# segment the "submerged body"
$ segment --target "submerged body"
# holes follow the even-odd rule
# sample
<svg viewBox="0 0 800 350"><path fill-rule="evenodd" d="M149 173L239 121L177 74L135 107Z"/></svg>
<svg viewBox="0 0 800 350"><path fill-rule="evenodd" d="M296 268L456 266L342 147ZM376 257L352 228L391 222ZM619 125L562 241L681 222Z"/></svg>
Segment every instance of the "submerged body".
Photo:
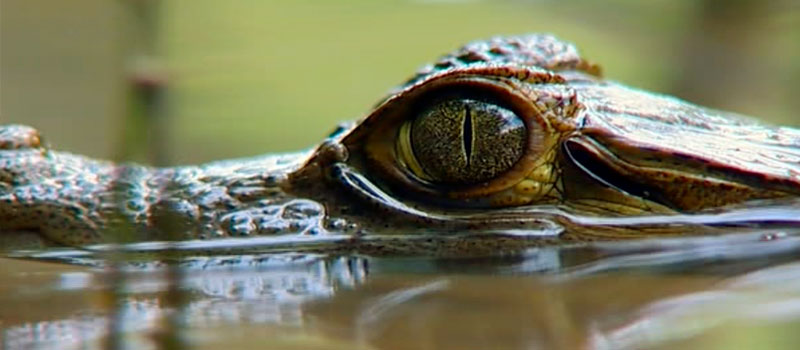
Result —
<svg viewBox="0 0 800 350"><path fill-rule="evenodd" d="M22 126L0 126L0 235L34 231L57 244L76 245L104 242L202 239L253 236L322 236L334 233L349 236L353 246L373 252L490 251L523 245L715 232L713 220L687 220L685 214L706 215L711 209L735 207L753 201L790 201L800 195L800 130L765 126L732 114L701 108L677 99L637 90L601 79L598 67L581 58L573 46L546 34L494 39L472 43L440 59L394 91L360 122L338 130L313 151L171 168L120 165L47 149L34 129ZM417 239L391 238L376 246L368 237L406 233L417 233ZM467 234L473 239L442 242L434 238ZM514 233L525 231L524 240Z"/></svg>

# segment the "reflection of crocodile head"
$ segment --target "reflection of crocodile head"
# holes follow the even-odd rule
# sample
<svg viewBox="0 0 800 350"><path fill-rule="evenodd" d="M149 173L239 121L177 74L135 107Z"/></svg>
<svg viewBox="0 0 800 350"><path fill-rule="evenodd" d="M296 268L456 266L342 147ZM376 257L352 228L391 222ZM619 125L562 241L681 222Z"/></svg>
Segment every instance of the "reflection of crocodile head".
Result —
<svg viewBox="0 0 800 350"><path fill-rule="evenodd" d="M585 348L641 349L658 347L711 331L730 332L729 322L755 322L790 330L800 315L800 264L796 263L800 236L764 241L761 235L739 235L599 244L582 247L541 247L516 256L444 259L432 257L374 258L291 253L194 257L169 267L153 261L94 271L48 264L46 269L34 262L0 259L0 263L13 264L0 272L5 287L0 312L0 343L7 349L94 349L101 340L116 337L128 348L167 348L163 334L190 339L194 348L215 348L248 338L248 345L234 348L321 348L317 345L344 342L342 349L430 348L506 348L580 349ZM31 257L104 264L108 262L75 250L56 249ZM25 306L24 312L9 306L9 302ZM17 270L38 272L18 274Z"/></svg>
<svg viewBox="0 0 800 350"><path fill-rule="evenodd" d="M201 257L182 261L180 265L182 271L178 286L158 262L137 264L122 271L107 269L102 272L72 272L63 274L52 286L54 290L38 285L39 293L24 293L18 298L31 300L45 308L58 304L75 305L74 294L91 295L102 298L117 298L116 307L107 309L99 305L84 305L68 307L67 316L60 310L47 310L47 321L28 322L13 320L0 326L0 344L4 344L4 349L54 348L63 349L83 349L111 334L124 335L131 343L143 342L152 346L153 339L147 339L147 335L163 330L166 317L177 308L181 314L181 328L195 328L208 329L228 325L251 325L283 327L299 327L305 323L304 304L333 297L335 292L353 289L366 280L365 260L354 257L330 257L287 254L263 256ZM173 305L167 294L177 287L185 296L181 305ZM119 282L111 274L119 274L124 280L122 287L112 285ZM51 295L56 301L38 302L44 295ZM119 324L113 325L114 316L123 319Z"/></svg>
<svg viewBox="0 0 800 350"><path fill-rule="evenodd" d="M0 128L0 230L38 231L51 240L65 245L104 241L182 240L250 236L309 238L303 242L321 243L333 234L368 252L430 252L474 249L491 251L535 240L535 244L710 231L704 224L715 220L671 215L696 213L745 201L796 197L800 191L800 131L759 125L731 114L698 107L676 99L629 88L601 79L598 67L580 57L574 47L547 34L493 39L472 43L427 66L376 106L368 116L355 124L341 127L311 152L211 163L207 165L157 169L133 165L120 166L42 148L37 131L20 125ZM457 234L467 233L471 239L443 239Z"/></svg>

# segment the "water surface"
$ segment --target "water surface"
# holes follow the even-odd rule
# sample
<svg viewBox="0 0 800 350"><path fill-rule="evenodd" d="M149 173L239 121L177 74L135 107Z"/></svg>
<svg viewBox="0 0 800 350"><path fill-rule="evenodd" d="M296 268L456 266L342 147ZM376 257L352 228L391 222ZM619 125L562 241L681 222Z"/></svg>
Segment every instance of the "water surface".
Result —
<svg viewBox="0 0 800 350"><path fill-rule="evenodd" d="M375 257L302 253L227 254L231 247L213 242L202 256L130 255L62 249L12 252L0 260L0 314L3 349L92 349L99 348L166 349L172 348L367 349L688 349L731 348L794 349L800 338L794 330L800 323L800 236L788 229L718 236L596 244L577 247L542 247L507 256L475 258Z"/></svg>

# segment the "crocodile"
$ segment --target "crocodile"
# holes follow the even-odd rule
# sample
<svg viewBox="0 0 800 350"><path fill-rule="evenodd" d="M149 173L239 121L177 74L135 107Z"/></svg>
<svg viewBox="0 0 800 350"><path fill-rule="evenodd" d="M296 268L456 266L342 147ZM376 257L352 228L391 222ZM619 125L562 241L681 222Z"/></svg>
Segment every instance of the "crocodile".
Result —
<svg viewBox="0 0 800 350"><path fill-rule="evenodd" d="M574 45L547 34L528 34L472 42L426 66L391 92L358 122L341 125L316 147L302 152L214 162L202 165L158 168L135 164L118 164L50 149L35 128L21 125L0 126L0 236L30 231L57 245L78 246L106 242L175 241L249 237L303 237L323 245L327 236L345 237L344 245L374 253L494 251L523 246L662 236L718 233L720 207L730 211L757 203L788 201L790 209L800 193L800 130L761 124L741 115L700 107L676 98L631 88L603 78L599 66L581 56Z"/></svg>

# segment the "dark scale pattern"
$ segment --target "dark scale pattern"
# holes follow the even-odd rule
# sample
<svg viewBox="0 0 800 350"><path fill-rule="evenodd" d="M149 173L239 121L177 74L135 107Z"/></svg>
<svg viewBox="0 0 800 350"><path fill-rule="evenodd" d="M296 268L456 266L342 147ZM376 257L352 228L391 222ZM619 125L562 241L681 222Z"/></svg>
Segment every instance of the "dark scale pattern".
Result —
<svg viewBox="0 0 800 350"><path fill-rule="evenodd" d="M486 40L472 42L453 52L444 56L432 64L425 66L409 81L407 85L423 80L430 75L440 71L457 69L477 64L508 65L535 67L551 71L566 71L571 70L580 71L597 76L601 74L599 66L581 58L575 46L569 43L562 41L551 35L543 34L532 34L530 35L503 37L497 37Z"/></svg>
<svg viewBox="0 0 800 350"><path fill-rule="evenodd" d="M300 165L301 155L273 156L211 163L206 165L159 169L135 165L116 165L71 154L49 151L40 147L38 134L31 128L11 125L0 128L0 231L37 230L52 241L69 245L114 241L139 241L145 239L160 240L290 234L318 234L324 231L324 208L318 203L286 194L281 188L287 173Z"/></svg>
<svg viewBox="0 0 800 350"><path fill-rule="evenodd" d="M230 161L214 163L200 167L175 168L169 186L164 190L169 208L180 215L187 225L194 225L194 231L203 238L306 233L313 227L318 233L324 217L324 210L319 203L286 194L279 186L285 179L286 172L298 166L299 157L265 157L243 161Z"/></svg>
<svg viewBox="0 0 800 350"><path fill-rule="evenodd" d="M71 155L58 155L48 154L44 156L42 152L22 150L14 160L3 164L4 169L10 166L14 170L14 180L0 184L0 201L5 204L0 207L0 229L36 226L47 228L43 233L60 242L93 241L98 238L98 230L102 224L99 219L108 208L103 202L103 190L100 184L110 177L105 168L100 164ZM60 167L48 167L38 161L39 159L60 162Z"/></svg>

